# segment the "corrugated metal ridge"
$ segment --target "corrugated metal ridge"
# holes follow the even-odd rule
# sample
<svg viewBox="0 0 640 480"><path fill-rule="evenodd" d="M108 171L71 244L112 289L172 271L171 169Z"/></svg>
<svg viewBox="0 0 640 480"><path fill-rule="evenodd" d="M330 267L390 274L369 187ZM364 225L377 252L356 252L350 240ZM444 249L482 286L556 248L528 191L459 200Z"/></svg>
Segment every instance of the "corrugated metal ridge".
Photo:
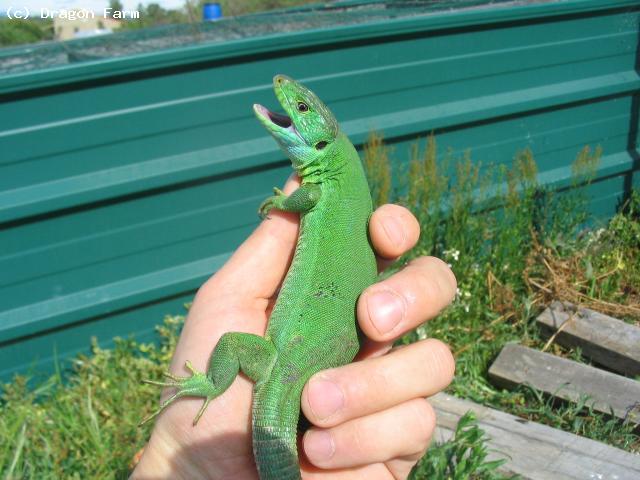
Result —
<svg viewBox="0 0 640 480"><path fill-rule="evenodd" d="M97 316L136 305L150 297L159 298L180 291L194 290L226 262L232 252L222 254L100 286L13 309L0 313L0 343L10 341L33 332L36 325L39 332L66 325L75 321ZM601 158L598 171L601 178L626 172L632 167L633 161L627 152L619 152ZM538 179L540 183L557 188L569 186L573 178L570 169L562 167L539 173ZM498 185L493 187L497 190L503 187Z"/></svg>
<svg viewBox="0 0 640 480"><path fill-rule="evenodd" d="M257 139L151 160L133 165L128 165L0 192L0 223L66 208L84 202L94 202L138 191L151 189L204 177L262 165L282 158L276 145L269 137ZM472 102L466 100L450 102L343 122L342 127L355 143L363 143L371 130L383 130L388 137L400 136L417 131L424 131L488 119L586 100L632 92L640 89L640 75L632 70L622 72L479 97Z"/></svg>
<svg viewBox="0 0 640 480"><path fill-rule="evenodd" d="M10 141L8 149L0 159L0 166L28 160L21 156L21 145L30 144L31 158L45 154L50 156L64 152L95 147L96 139L84 134L65 135L64 129L75 126L86 129L86 125L94 125L93 130L101 132L99 142L125 141L148 135L162 133L166 134L174 130L201 126L201 120L188 115L176 115L171 109L188 107L235 95L271 92L272 86L270 82L261 85L217 91L109 110L41 123L37 122L0 131L0 139ZM395 64L392 68L388 65L371 65L366 68L352 69L325 75L308 76L299 79L305 83L360 76L361 79L373 74L384 74L393 69L395 79L393 88L406 89L420 86L439 85L438 81L425 83L413 69L428 67L435 69L445 69L451 73L447 75L447 83L476 79L490 75L508 74L525 69L530 69L569 64L564 54L553 56L565 47L573 48L571 63L593 59L593 52L597 47L599 56L611 58L615 55L635 54L637 29L561 41L538 43L533 46L507 46L481 53L451 55ZM121 122L150 112L154 115L170 115L175 119L170 130L158 131L157 126L146 126L144 121L136 120L137 127L135 132L118 132L109 137L109 128L105 128L103 122L115 119ZM482 76L456 75L456 62L475 62L475 66L486 62ZM65 139L57 144L32 142L27 135L49 133L54 138ZM324 97L328 104L344 99L342 92L334 90ZM384 90L380 88L376 90L366 90L370 96ZM248 108L245 116L250 117Z"/></svg>
<svg viewBox="0 0 640 480"><path fill-rule="evenodd" d="M341 123L345 132L356 137L372 130L383 130L388 137L400 136L409 131L422 131L431 129L436 126L442 128L454 125L479 121L511 114L530 111L552 106L558 107L578 101L618 94L628 93L640 89L640 75L634 70L575 80L474 98L473 103L467 100L455 101L393 113L367 117L366 120L355 120Z"/></svg>
<svg viewBox="0 0 640 480"><path fill-rule="evenodd" d="M509 22L527 19L615 10L627 7L632 10L640 9L637 0L568 0L560 2L539 3L514 7L498 7L491 9L465 10L460 12L431 14L423 16L352 25L339 26L332 29L317 29L231 41L220 44L201 45L134 56L110 59L6 76L0 80L0 95L56 85L141 72L155 69L172 67L270 52L308 47L316 47L344 42L370 39L387 35L396 36L424 31Z"/></svg>
<svg viewBox="0 0 640 480"><path fill-rule="evenodd" d="M282 158L272 138L262 138L169 156L95 172L89 172L84 174L0 192L0 223L42 213L58 210L82 203L90 203L143 190L147 190L213 175L217 175L262 165L266 160L275 161Z"/></svg>
<svg viewBox="0 0 640 480"><path fill-rule="evenodd" d="M26 282L45 277L54 277L79 268L94 267L100 269L113 261L136 258L140 254L163 251L169 244L176 245L207 237L214 234L240 229L255 224L258 220L257 214L253 217L233 216L231 221L222 220L210 223L210 220L230 209L256 212L257 206L265 199L265 194L261 192L255 195L237 198L229 201L203 202L200 207L179 210L171 214L158 217L143 217L135 221L124 223L117 227L100 230L90 230L82 236L71 238L53 239L48 243L36 243L18 250L10 248L5 252L0 251L0 269L15 272L11 279L0 275L0 287L15 287ZM196 231L192 227L190 236L180 227L192 222L198 222L203 227ZM145 232L144 236L150 239L143 245L139 245L133 238L139 238L140 232ZM128 243L128 248L124 250L120 248L115 251L108 247L117 244ZM94 248L93 254L88 258L85 251ZM66 262L59 262L60 255L68 257ZM166 229L166 234L158 233Z"/></svg>
<svg viewBox="0 0 640 480"><path fill-rule="evenodd" d="M141 303L149 298L159 298L182 291L194 290L225 263L230 255L230 252L134 277L89 289L27 305L0 313L0 344L34 332L34 328L39 332L65 325L72 322L100 315Z"/></svg>

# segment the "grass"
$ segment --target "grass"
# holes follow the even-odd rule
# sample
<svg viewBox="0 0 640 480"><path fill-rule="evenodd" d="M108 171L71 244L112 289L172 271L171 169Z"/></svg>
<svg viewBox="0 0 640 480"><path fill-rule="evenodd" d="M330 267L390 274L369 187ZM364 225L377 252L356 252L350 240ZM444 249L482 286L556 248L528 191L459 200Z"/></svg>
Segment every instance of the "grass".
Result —
<svg viewBox="0 0 640 480"><path fill-rule="evenodd" d="M530 151L517 152L511 168L475 165L468 154L458 159L448 155L437 163L438 151L434 137L413 147L411 163L403 171L392 167L391 154L380 136L373 136L364 152L376 204L392 201L404 204L416 214L422 226L420 243L409 256L438 255L450 263L460 282L456 302L439 317L401 339L405 343L428 337L440 338L451 345L457 359L457 374L449 393L634 452L640 452L640 438L629 425L591 410L587 398L577 403L557 403L526 386L510 392L497 389L487 381L487 368L505 343L512 340L541 350L544 344L533 319L550 298L565 299L616 315L637 325L640 320L640 265L630 259L640 258L640 192L635 192L603 229L588 228L587 203L580 188L556 194L538 185L535 161ZM75 360L72 373L63 379L59 373L46 382L34 386L25 376L3 386L0 404L0 473L4 479L127 478L132 458L148 438L149 427L137 428L138 420L150 412L157 401L157 389L140 383L140 379L158 376L168 363L184 318L168 316L159 328L160 344L141 344L131 339L117 339L114 349L101 349L94 343L91 355ZM484 435L472 417L464 416L452 441L433 446L412 472L412 479L499 479L498 463L488 460ZM597 166L600 150L585 148L576 156L574 185L588 185ZM579 351L570 351L553 344L552 353L583 361ZM399 185L392 183L393 177L406 179Z"/></svg>
<svg viewBox="0 0 640 480"><path fill-rule="evenodd" d="M106 479L128 478L131 460L149 437L151 426L137 427L142 415L149 414L157 401L158 391L153 386L142 383L142 379L160 376L169 362L184 320L183 316L167 316L158 329L160 340L159 344L143 344L130 339L116 338L114 349L102 349L93 341L91 356L79 356L74 362L71 373L64 378L59 374L52 376L49 381L33 388L26 377L17 377L11 384L5 384L0 405L0 473L3 479L83 479L87 478Z"/></svg>
<svg viewBox="0 0 640 480"><path fill-rule="evenodd" d="M415 480L428 479L464 480L469 479L500 480L510 478L499 473L497 470L506 460L487 460L488 452L486 445L486 437L483 431L478 427L476 418L473 413L469 412L460 418L452 440L432 446L428 454L421 459L413 470L410 479Z"/></svg>

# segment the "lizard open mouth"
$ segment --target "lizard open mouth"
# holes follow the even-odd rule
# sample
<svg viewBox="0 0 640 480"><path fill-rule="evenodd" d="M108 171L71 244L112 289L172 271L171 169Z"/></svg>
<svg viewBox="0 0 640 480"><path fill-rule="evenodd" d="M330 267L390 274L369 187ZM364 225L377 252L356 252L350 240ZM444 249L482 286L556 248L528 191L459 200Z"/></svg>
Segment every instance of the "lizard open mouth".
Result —
<svg viewBox="0 0 640 480"><path fill-rule="evenodd" d="M292 122L289 116L276 113L265 109L268 116L271 121L275 124L283 128L288 128L292 126Z"/></svg>
<svg viewBox="0 0 640 480"><path fill-rule="evenodd" d="M282 128L287 129L292 126L292 122L290 117L286 115L276 113L269 110L265 107L258 104L254 104L254 109L263 119L268 120L272 123Z"/></svg>
<svg viewBox="0 0 640 480"><path fill-rule="evenodd" d="M288 115L276 113L259 104L254 104L254 110L259 118L265 126L272 130L285 130L299 138L301 138L291 119Z"/></svg>

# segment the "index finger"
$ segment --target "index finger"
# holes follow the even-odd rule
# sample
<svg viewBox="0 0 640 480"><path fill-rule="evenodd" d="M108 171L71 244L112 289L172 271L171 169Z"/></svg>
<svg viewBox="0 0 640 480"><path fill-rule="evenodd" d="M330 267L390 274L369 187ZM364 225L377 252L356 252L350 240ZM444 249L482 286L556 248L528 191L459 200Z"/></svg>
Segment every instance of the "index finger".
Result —
<svg viewBox="0 0 640 480"><path fill-rule="evenodd" d="M241 297L245 299L268 300L276 293L279 286L286 273L292 258L297 240L299 225L299 215L273 209L252 233L238 248L220 270L211 278L207 281L203 288L216 296L221 295L235 297ZM291 175L287 181L283 189L287 195L293 192L300 184L300 179L295 175Z"/></svg>

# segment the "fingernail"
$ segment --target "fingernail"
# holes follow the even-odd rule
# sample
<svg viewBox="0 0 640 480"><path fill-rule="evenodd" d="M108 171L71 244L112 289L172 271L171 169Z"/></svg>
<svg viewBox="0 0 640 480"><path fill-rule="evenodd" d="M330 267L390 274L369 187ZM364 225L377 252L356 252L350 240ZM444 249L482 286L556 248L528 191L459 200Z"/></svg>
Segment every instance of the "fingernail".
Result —
<svg viewBox="0 0 640 480"><path fill-rule="evenodd" d="M375 293L368 298L367 305L369 316L374 326L380 334L385 334L393 330L401 320L403 315L403 304L398 295L389 291L381 291Z"/></svg>
<svg viewBox="0 0 640 480"><path fill-rule="evenodd" d="M404 231L401 222L398 221L397 218L391 216L387 216L382 219L382 225L385 232L392 243L397 247L401 247L404 245L405 239Z"/></svg>
<svg viewBox="0 0 640 480"><path fill-rule="evenodd" d="M332 437L328 432L321 430L309 430L305 435L305 440L304 445L305 451L308 457L312 462L325 461L330 459L335 454L335 446Z"/></svg>
<svg viewBox="0 0 640 480"><path fill-rule="evenodd" d="M310 407L317 419L323 420L331 416L343 407L344 403L344 396L342 390L334 383L326 379L317 377L313 377L309 383L309 390L308 395Z"/></svg>

